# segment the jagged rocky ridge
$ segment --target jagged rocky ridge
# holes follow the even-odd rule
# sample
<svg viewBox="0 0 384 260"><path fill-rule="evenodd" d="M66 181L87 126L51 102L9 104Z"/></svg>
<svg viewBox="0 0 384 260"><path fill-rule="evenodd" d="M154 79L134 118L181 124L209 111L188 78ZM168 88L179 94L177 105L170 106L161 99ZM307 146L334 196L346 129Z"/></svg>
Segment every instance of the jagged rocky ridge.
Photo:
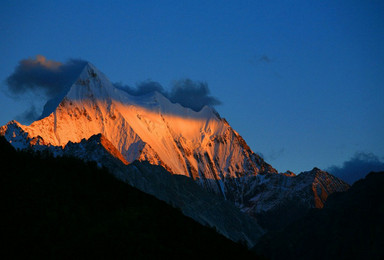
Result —
<svg viewBox="0 0 384 260"><path fill-rule="evenodd" d="M305 214L312 208L323 208L325 202L330 194L345 191L349 188L348 184L324 171L314 167L311 171L303 172L298 175L292 173L259 175L248 178L247 192L240 195L242 201L239 205L243 211L257 219L260 225L269 231L278 230Z"/></svg>
<svg viewBox="0 0 384 260"><path fill-rule="evenodd" d="M131 96L123 90L113 86L104 74L99 71L91 64L87 64L77 80L58 104L52 101L47 103L43 114L47 116L25 127L15 120L0 128L0 133L15 147L20 149L47 150L56 155L68 154L103 164L109 161L109 169L115 165L101 155L92 153L82 145L75 145L83 140L92 140L93 136L100 134L101 142L108 143L109 147L107 157L111 155L125 165L136 161L146 161L153 165L160 165L175 176L184 175L193 180L207 191L233 202L244 212L253 217L261 219L264 227L275 226L267 220L290 208L308 209L314 207L321 207L327 196L333 192L346 190L349 186L335 177L316 169L296 176L292 174L280 174L250 149L243 139L213 108L205 106L198 112L172 103L160 93L156 92L141 96ZM116 176L125 175L115 171ZM300 213L293 213L293 218ZM140 186L139 182L132 185ZM155 196L162 197L154 192Z"/></svg>

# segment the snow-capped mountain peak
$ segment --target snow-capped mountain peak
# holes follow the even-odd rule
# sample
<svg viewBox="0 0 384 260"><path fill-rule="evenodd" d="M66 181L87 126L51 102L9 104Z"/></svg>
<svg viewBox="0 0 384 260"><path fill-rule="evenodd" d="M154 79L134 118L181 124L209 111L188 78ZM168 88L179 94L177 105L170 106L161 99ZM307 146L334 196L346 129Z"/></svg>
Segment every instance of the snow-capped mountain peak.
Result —
<svg viewBox="0 0 384 260"><path fill-rule="evenodd" d="M119 152L126 163L130 163L136 160L149 162L155 165L160 165L173 174L184 175L193 179L208 190L220 194L226 198L235 202L240 206L246 206L246 202L254 192L252 188L255 184L254 180L256 176L270 174L277 174L277 171L251 150L243 139L213 108L206 106L197 112L191 109L172 102L159 92L154 92L139 96L134 96L113 85L106 76L89 62L72 85L49 105L52 111L43 118L27 126L12 122L1 128L1 132L15 147L24 148L28 146L39 146L65 147L69 142L78 143L100 134ZM285 178L292 178L294 174L284 174ZM256 180L265 178L260 176Z"/></svg>
<svg viewBox="0 0 384 260"><path fill-rule="evenodd" d="M216 193L223 199L231 201L245 213L256 218L268 229L284 225L312 207L322 207L329 194L338 191L346 190L349 186L340 180L316 168L311 171L296 175L290 172L280 174L250 149L244 140L213 108L206 106L197 112L191 109L170 101L167 97L156 91L138 96L131 95L123 89L112 84L107 77L89 62L73 83L63 89L61 93L46 104L42 118L28 126L12 121L0 128L0 135L4 136L13 146L19 149L48 150L56 155L70 155L87 160L94 161L113 170L119 168L120 173L114 172L117 177L125 176L125 166L135 161L146 161L151 164L163 166L170 174L187 176L210 193ZM155 184L148 184L148 178L134 178L129 179L135 186L160 198L164 198L163 190ZM188 208L176 197L186 195L176 188L171 188L170 194L166 194L166 198L177 203L182 208ZM221 218L214 214L208 213L219 223ZM205 213L195 215L195 219L200 219Z"/></svg>
<svg viewBox="0 0 384 260"><path fill-rule="evenodd" d="M27 134L29 139L40 138L42 143L50 145L63 147L69 142L80 142L83 138L87 139L94 135L101 134L112 143L128 162L136 160L146 160L153 164L161 165L174 174L186 175L196 180L209 189L225 195L226 191L226 179L244 176L250 176L265 172L277 172L251 151L244 141L213 108L206 106L197 112L189 108L173 103L159 92L154 92L139 96L132 96L122 89L114 86L105 75L90 63L87 63L77 79L71 86L59 102L51 102L50 107L51 112L40 120L36 121L29 126L20 125L20 129Z"/></svg>
<svg viewBox="0 0 384 260"><path fill-rule="evenodd" d="M113 96L115 88L108 78L94 66L90 63L87 63L77 79L70 89L66 96L67 99L76 101L77 100L82 100L92 98L101 100Z"/></svg>

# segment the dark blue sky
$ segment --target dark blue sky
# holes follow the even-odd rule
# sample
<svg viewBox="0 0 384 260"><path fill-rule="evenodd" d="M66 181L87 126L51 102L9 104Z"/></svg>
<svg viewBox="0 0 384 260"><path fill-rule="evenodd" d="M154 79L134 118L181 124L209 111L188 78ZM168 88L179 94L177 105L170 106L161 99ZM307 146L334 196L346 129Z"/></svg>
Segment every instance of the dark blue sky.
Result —
<svg viewBox="0 0 384 260"><path fill-rule="evenodd" d="M13 71L20 60L34 57L39 54L51 60L64 62L70 58L81 58L91 62L102 71L114 82L120 82L131 86L149 79L159 82L166 88L171 88L172 82L185 78L207 82L213 96L223 102L217 109L244 138L255 152L262 153L267 161L280 171L291 170L297 172L308 170L313 167L326 168L332 165L339 165L353 157L356 152L372 153L380 158L384 157L384 16L384 1L355 1L342 1L0 1L0 75L1 83L0 102L0 125L5 124L19 115L34 102L40 110L44 98L26 95L17 100L7 97L4 81Z"/></svg>

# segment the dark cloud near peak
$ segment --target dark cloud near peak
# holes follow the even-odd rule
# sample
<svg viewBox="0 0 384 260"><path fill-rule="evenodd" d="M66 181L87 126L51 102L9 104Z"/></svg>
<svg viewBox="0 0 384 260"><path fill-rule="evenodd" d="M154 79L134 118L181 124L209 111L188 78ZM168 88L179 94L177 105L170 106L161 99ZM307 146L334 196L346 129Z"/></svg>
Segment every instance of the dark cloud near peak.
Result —
<svg viewBox="0 0 384 260"><path fill-rule="evenodd" d="M160 83L154 81L148 80L145 81L140 83L138 83L136 87L131 87L127 85L123 85L122 83L114 83L114 86L122 90L123 90L129 94L135 96L139 96L151 93L155 91L156 91L163 94L164 95L168 95L168 94L161 85Z"/></svg>
<svg viewBox="0 0 384 260"><path fill-rule="evenodd" d="M70 59L64 63L47 59L40 54L35 57L21 60L11 75L5 79L5 83L6 87L5 91L10 97L18 100L27 98L36 97L51 107L55 107L51 104L56 103L60 101L60 97L63 97L80 74L88 62L80 59ZM116 82L115 86L135 96L139 96L156 91L162 94L172 102L199 111L205 106L215 106L221 104L219 100L211 95L207 83L186 79L182 79L174 82L170 91L165 90L161 84L151 80L147 80L138 84L134 88ZM31 105L23 114L19 116L19 120L30 122L38 119L36 105ZM44 107L42 116L46 116L49 109Z"/></svg>
<svg viewBox="0 0 384 260"><path fill-rule="evenodd" d="M68 85L72 83L81 72L84 67L87 63L86 61L78 59L71 59L64 63L46 59L43 55L38 55L34 58L24 59L20 61L14 71L5 81L8 88L8 92L15 98L28 92L34 92L45 95L48 98L52 98L63 91Z"/></svg>
<svg viewBox="0 0 384 260"><path fill-rule="evenodd" d="M5 80L6 89L4 91L8 96L16 100L25 99L31 99L36 98L45 102L59 96L64 94L79 75L88 62L80 59L70 59L64 63L46 59L43 55L37 55L35 58L31 58L20 60L13 73ZM24 113L18 116L18 120L25 122L32 122L39 118L36 107L35 105L31 105ZM28 101L34 103L32 99Z"/></svg>
<svg viewBox="0 0 384 260"><path fill-rule="evenodd" d="M337 166L332 166L326 169L326 171L340 178L350 184L352 184L356 181L360 179L365 177L369 172L376 171L384 171L384 163L379 157L372 153L357 152L352 158L344 162L341 167Z"/></svg>
<svg viewBox="0 0 384 260"><path fill-rule="evenodd" d="M174 103L178 103L185 107L188 107L196 111L201 110L205 106L214 106L222 104L218 99L210 95L210 91L207 83L203 82L199 82L188 79L182 79L184 80L175 81L171 91L169 95L169 99Z"/></svg>
<svg viewBox="0 0 384 260"><path fill-rule="evenodd" d="M134 96L138 96L150 93L156 91L162 94L169 99L172 103L178 103L183 106L191 109L195 111L199 111L205 106L214 106L222 104L218 99L210 95L210 91L208 87L208 84L204 82L194 81L190 79L181 79L183 80L174 81L172 87L170 91L166 91L160 83L154 81L148 80L140 83L134 88L129 86L125 86L120 83L115 83L115 86L121 89Z"/></svg>

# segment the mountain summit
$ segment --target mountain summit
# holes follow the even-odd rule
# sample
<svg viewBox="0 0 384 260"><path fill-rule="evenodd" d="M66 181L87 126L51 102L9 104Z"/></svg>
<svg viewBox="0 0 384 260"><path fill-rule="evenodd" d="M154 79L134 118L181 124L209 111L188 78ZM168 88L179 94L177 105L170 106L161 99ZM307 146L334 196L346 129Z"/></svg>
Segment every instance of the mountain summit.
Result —
<svg viewBox="0 0 384 260"><path fill-rule="evenodd" d="M12 121L0 128L0 133L17 149L47 150L56 155L69 155L96 162L107 167L117 176L142 190L181 208L183 212L201 223L214 226L225 235L236 241L245 239L251 246L263 231L254 220L258 220L265 229L273 229L296 219L310 208L321 208L329 194L350 188L347 184L333 176L316 168L311 171L296 175L292 173L279 173L259 156L252 151L243 139L213 108L205 106L198 112L172 102L159 92L154 92L139 96L133 96L126 91L113 85L104 74L88 62L73 84L56 97L47 102L41 119L28 126ZM168 173L155 168L139 165L133 161L146 161L153 165L162 166ZM245 215L252 216L253 220L246 219ZM170 172L174 178L167 177ZM235 211L232 204L238 207Z"/></svg>
<svg viewBox="0 0 384 260"><path fill-rule="evenodd" d="M247 176L254 176L258 174L277 173L273 168L251 150L242 138L213 108L205 106L198 112L171 102L160 93L155 92L141 96L133 96L121 89L115 87L102 72L95 68L92 64L88 63L56 107L52 107L55 102L49 101L45 108L45 113L52 111L47 116L33 123L29 126L24 126L14 122L21 131L27 133L28 139L39 140L39 144L65 147L68 142L80 142L83 138L88 139L95 134L101 134L112 143L127 161L144 160L156 165L161 165L171 173L191 177L207 189L226 196L228 192L226 180ZM10 142L14 135L7 125L1 130ZM15 147L24 148L28 143L13 143Z"/></svg>

